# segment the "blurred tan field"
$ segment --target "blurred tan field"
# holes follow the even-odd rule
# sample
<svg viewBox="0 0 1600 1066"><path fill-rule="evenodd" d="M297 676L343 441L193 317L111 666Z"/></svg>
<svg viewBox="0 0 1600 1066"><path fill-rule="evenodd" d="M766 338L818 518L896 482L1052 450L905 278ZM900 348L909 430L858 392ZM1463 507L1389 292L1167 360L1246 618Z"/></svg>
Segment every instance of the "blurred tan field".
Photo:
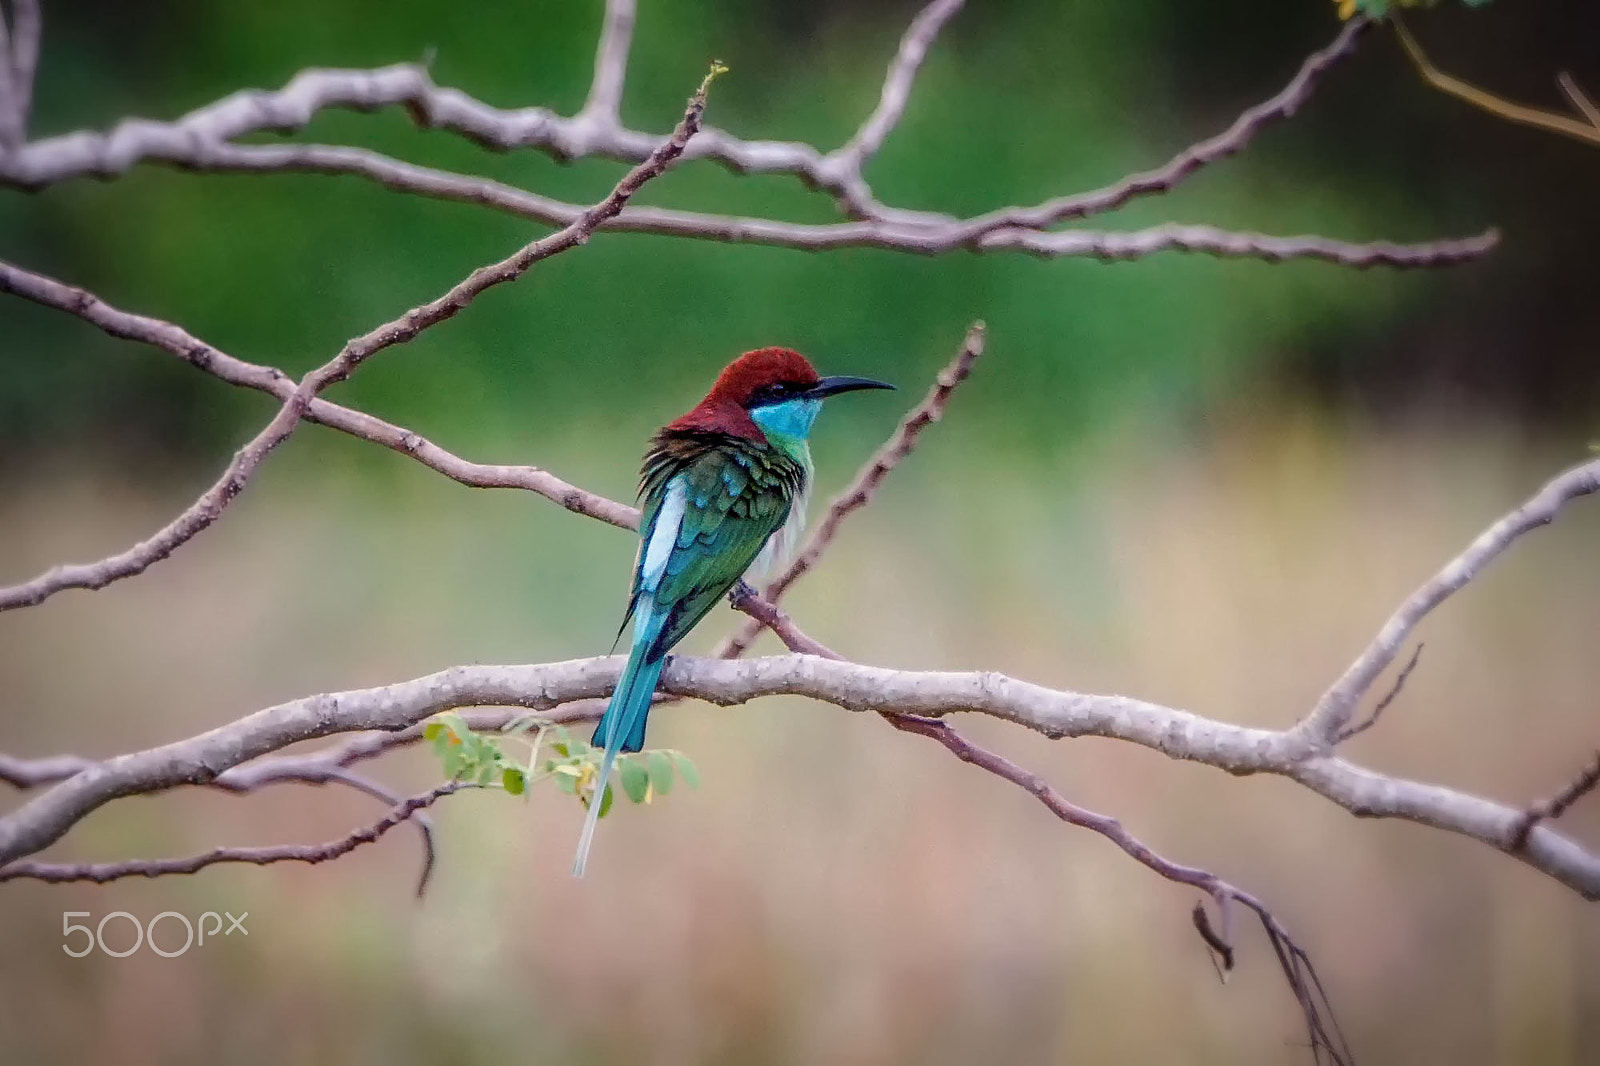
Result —
<svg viewBox="0 0 1600 1066"><path fill-rule="evenodd" d="M1307 1061L1298 1015L1265 941L1246 934L1238 972L1221 985L1189 921L1192 893L1159 880L1097 837L1063 826L1026 795L871 717L785 698L724 710L694 704L658 710L650 743L690 752L704 783L605 820L587 882L567 875L581 810L546 784L526 804L502 794L452 796L436 809L440 854L430 894L412 899L420 849L408 826L332 865L212 869L194 877L96 887L0 886L0 1061L35 1064L571 1062L660 1064L1275 1063ZM1584 451L1582 440L1543 441L1476 423L1352 424L1273 405L1271 418L1243 405L1183 437L1131 423L1065 455L1001 455L977 446L955 409L788 601L806 629L857 660L910 667L992 668L1053 686L1132 694L1235 722L1283 727L1309 705L1410 590L1491 521ZM620 606L632 539L518 493L476 493L309 427L210 533L141 578L0 617L0 750L22 755L117 753L182 737L284 698L403 679L462 661L545 661L606 651ZM1557 1066L1593 1062L1600 1042L1600 923L1577 896L1484 846L1406 824L1360 821L1287 781L1231 776L1109 741L1052 742L996 722L959 724L1177 860L1203 865L1264 897L1313 955L1361 1063ZM1427 649L1403 696L1350 753L1373 766L1523 803L1555 790L1600 743L1595 643L1600 630L1600 505L1580 502L1557 525L1534 534L1424 626ZM219 843L328 840L382 811L352 791L287 785L242 798L197 791L112 805L79 827L51 854L88 859L192 853ZM0 554L10 576L122 546L158 525L196 486L149 492L139 472L61 459L0 496ZM248 930L178 956L65 957L61 912L184 912L249 911ZM612 495L626 493L634 440L577 434L535 458ZM819 450L819 499L841 484L870 444L836 437ZM437 781L438 766L419 750L380 765L376 774L407 790ZM1586 801L1562 825L1580 839L1600 841L1600 802ZM720 607L686 649L704 651L736 618Z"/></svg>

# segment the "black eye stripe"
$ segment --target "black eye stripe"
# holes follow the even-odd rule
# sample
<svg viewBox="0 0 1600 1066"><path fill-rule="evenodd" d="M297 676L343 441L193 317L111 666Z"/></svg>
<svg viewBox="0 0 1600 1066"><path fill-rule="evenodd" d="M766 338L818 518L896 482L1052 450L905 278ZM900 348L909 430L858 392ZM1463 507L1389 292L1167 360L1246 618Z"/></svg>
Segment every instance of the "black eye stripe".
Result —
<svg viewBox="0 0 1600 1066"><path fill-rule="evenodd" d="M781 401L795 394L804 390L807 386L789 382L777 382L761 386L753 392L747 406L755 406L765 403Z"/></svg>

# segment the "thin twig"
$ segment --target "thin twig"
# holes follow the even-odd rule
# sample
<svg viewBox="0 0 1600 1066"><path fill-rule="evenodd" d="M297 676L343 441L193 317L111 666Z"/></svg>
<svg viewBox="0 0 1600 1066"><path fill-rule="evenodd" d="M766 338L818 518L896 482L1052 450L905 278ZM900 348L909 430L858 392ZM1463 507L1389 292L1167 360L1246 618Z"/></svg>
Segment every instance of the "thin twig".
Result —
<svg viewBox="0 0 1600 1066"><path fill-rule="evenodd" d="M1549 799L1530 806L1515 825L1509 839L1508 848L1513 852L1520 852L1526 847L1529 835L1535 826L1542 821L1558 819L1578 800L1600 785L1600 751L1597 751L1590 763L1560 792Z"/></svg>
<svg viewBox="0 0 1600 1066"><path fill-rule="evenodd" d="M247 794L267 785L290 782L314 785L341 784L366 794L392 807L403 803L402 797L372 779L348 769L349 762L321 755L284 757L262 760L224 772L209 783L210 787L236 794ZM68 755L32 760L19 759L0 753L0 780L22 789L33 788L65 780L96 765L94 760ZM424 883L435 859L434 826L426 813L418 811L411 819L418 827L422 850Z"/></svg>
<svg viewBox="0 0 1600 1066"><path fill-rule="evenodd" d="M832 501L824 518L789 565L761 593L770 604L776 604L794 582L814 567L834 539L843 521L852 513L869 504L886 476L914 450L924 429L940 419L956 389L970 376L971 370L985 348L985 325L980 321L971 325L954 359L939 373L925 398L904 417L893 434L865 464L848 488ZM716 658L738 658L752 645L763 627L759 615L752 614L752 621L746 623L713 653Z"/></svg>
<svg viewBox="0 0 1600 1066"><path fill-rule="evenodd" d="M1353 715L1355 707L1385 669L1392 664L1402 646L1428 613L1479 575L1521 536L1553 521L1561 509L1573 500L1600 490L1600 458L1575 467L1549 481L1539 492L1487 529L1402 604L1384 625L1375 639L1325 693L1294 731L1307 746L1322 747L1333 743Z"/></svg>
<svg viewBox="0 0 1600 1066"><path fill-rule="evenodd" d="M1324 73L1353 54L1360 39L1372 23L1364 14L1348 21L1329 45L1310 54L1290 81L1276 95L1242 112L1226 130L1183 149L1162 167L1130 175L1098 190L1053 199L1029 208L1008 208L968 220L968 240L1005 227L1043 229L1062 221L1085 218L1116 209L1138 196L1167 192L1200 169L1244 150L1261 130L1275 122L1292 117L1310 97Z"/></svg>
<svg viewBox="0 0 1600 1066"><path fill-rule="evenodd" d="M304 419L386 447L408 457L466 486L481 488L518 488L534 492L573 511L629 530L637 526L637 509L580 488L539 467L475 463L459 457L414 432L357 410L318 398L309 404ZM242 361L195 337L174 324L116 309L90 292L0 260L0 290L80 317L111 335L162 349L231 385L253 389L286 401L294 391L294 382L280 369Z"/></svg>
<svg viewBox="0 0 1600 1066"><path fill-rule="evenodd" d="M1062 821L1104 836L1140 864L1168 880L1196 888L1212 898L1223 915L1223 931L1219 934L1211 925L1201 905L1196 903L1195 925L1202 938L1222 958L1224 970L1232 970L1235 952L1229 936L1228 907L1236 899L1256 912L1273 945L1285 977L1301 1008L1315 1057L1319 1063L1324 1055L1337 1066L1347 1066L1353 1060L1308 955L1299 947L1260 900L1207 871L1167 859L1139 840L1119 820L1072 803L1039 775L970 740L942 719L896 711L888 700L876 706L884 720L898 730L934 739L955 757L1011 783L1035 797ZM844 658L808 636L786 615L769 602L753 603L759 598L741 584L740 609L756 609L763 623L772 627L792 652L843 662Z"/></svg>
<svg viewBox="0 0 1600 1066"><path fill-rule="evenodd" d="M42 34L42 20L39 0L13 0L12 6L13 22L11 38L12 61L11 65L13 122L18 146L26 143L35 80Z"/></svg>
<svg viewBox="0 0 1600 1066"><path fill-rule="evenodd" d="M0 882L24 878L54 883L88 881L101 884L128 877L141 876L149 878L191 874L218 863L242 863L265 865L280 862L321 863L337 859L361 846L374 842L440 799L470 785L453 780L400 802L380 820L320 845L284 845L253 847L218 847L197 855L178 859L154 860L138 859L104 863L60 863L25 860L0 865ZM425 892L433 867L433 850L429 846L416 889L418 897Z"/></svg>
<svg viewBox="0 0 1600 1066"><path fill-rule="evenodd" d="M1337 1064L1350 1064L1352 1057L1309 958L1260 900L1205 870L1168 860L1132 835L1118 820L1071 803L1038 775L965 738L944 721L889 711L883 717L896 729L935 739L957 758L1001 778L1032 794L1061 820L1104 836L1137 862L1166 879L1204 891L1222 908L1235 898L1257 913L1276 951L1283 973L1301 1008L1314 1054ZM1226 969L1233 966L1233 946L1216 935L1210 924L1195 923L1207 945L1220 952Z"/></svg>
<svg viewBox="0 0 1600 1066"><path fill-rule="evenodd" d="M13 57L9 30L4 7L0 5L0 159L13 155L22 147L25 137L22 131L17 106L17 97Z"/></svg>
<svg viewBox="0 0 1600 1066"><path fill-rule="evenodd" d="M626 77L626 71L636 17L636 0L607 0L595 61L591 88L579 117L615 128L620 127L620 109Z"/></svg>
<svg viewBox="0 0 1600 1066"><path fill-rule="evenodd" d="M913 84L929 49L946 22L962 9L964 0L932 0L912 21L903 35L896 55L889 66L877 105L852 138L834 154L834 158L859 175L863 165L876 155L905 113Z"/></svg>
<svg viewBox="0 0 1600 1066"><path fill-rule="evenodd" d="M1419 642L1409 660L1396 677L1390 689L1377 703L1367 718L1340 731L1333 740L1335 744L1342 743L1372 727L1383 713L1400 694L1409 677L1418 664L1425 644Z"/></svg>
<svg viewBox="0 0 1600 1066"><path fill-rule="evenodd" d="M788 173L834 197L855 222L814 225L671 210L629 208L604 225L604 229L819 251L865 246L931 256L959 251L1024 253L1041 257L1139 258L1165 251L1266 259L1317 258L1352 266L1437 267L1480 256L1494 245L1495 235L1414 245L1354 244L1318 237L1272 237L1199 226L1164 226L1136 232L1040 231L1060 220L1110 210L1136 195L1167 191L1197 169L1243 148L1268 122L1288 116L1306 100L1322 72L1351 51L1365 19L1352 20L1330 46L1312 55L1283 91L1241 115L1226 131L1180 152L1166 165L1087 193L1055 198L1031 207L1005 207L970 219L879 204L860 172L861 148L881 142L901 114L898 86L917 72L912 59L955 9L950 0L933 0L919 17L890 70L894 88L851 142L827 155L805 143L744 140L707 128L689 145L684 158L715 160L737 173ZM231 143L252 132L300 130L321 108L402 106L421 126L450 130L493 150L532 147L566 160L590 154L634 163L648 156L658 138L621 127L595 106L568 120L540 107L500 111L455 90L438 88L420 65L401 65L368 71L306 70L275 92L240 92L167 124L130 119L104 135L84 132L46 139L0 159L0 182L32 189L77 176L115 177L143 160L194 170L256 173L298 170L356 175L400 191L483 205L553 225L570 225L584 209L500 183L406 163L369 150L340 146ZM601 58L621 56L612 12L600 47ZM612 81L596 76L604 104Z"/></svg>
<svg viewBox="0 0 1600 1066"><path fill-rule="evenodd" d="M614 216L645 183L663 172L680 154L700 125L710 75L691 99L677 130L647 160L631 170L602 201L565 229L530 243L502 261L478 269L441 296L351 341L331 360L307 374L293 390L271 422L233 458L222 477L188 509L150 539L97 563L59 566L22 585L0 590L0 611L35 605L57 592L70 588L96 589L141 572L214 523L228 503L238 495L262 460L292 433L318 392L345 379L362 363L384 349L409 341L424 330L456 315L489 287L515 280L536 263L584 243L603 220Z"/></svg>
<svg viewBox="0 0 1600 1066"><path fill-rule="evenodd" d="M1396 35L1419 74L1432 86L1477 108L1510 122L1540 129L1600 146L1600 125L1590 109L1577 102L1581 94L1567 93L1588 122L1581 122L1563 114L1512 102L1441 71L1433 65L1399 18L1398 13L1391 13L1390 20Z"/></svg>
<svg viewBox="0 0 1600 1066"><path fill-rule="evenodd" d="M1574 80L1567 71L1558 72L1557 83L1575 109L1579 111L1596 130L1600 130L1600 108L1595 103Z"/></svg>

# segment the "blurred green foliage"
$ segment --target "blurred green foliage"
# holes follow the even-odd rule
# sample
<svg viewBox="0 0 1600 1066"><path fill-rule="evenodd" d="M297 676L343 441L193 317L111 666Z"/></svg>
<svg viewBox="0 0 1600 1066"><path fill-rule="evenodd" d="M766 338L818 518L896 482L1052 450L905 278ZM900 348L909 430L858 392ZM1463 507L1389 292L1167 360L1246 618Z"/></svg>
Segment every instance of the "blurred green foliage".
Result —
<svg viewBox="0 0 1600 1066"><path fill-rule="evenodd" d="M692 401L715 369L740 350L776 342L800 348L824 367L920 385L980 315L992 325L991 385L964 401L992 443L1053 455L1071 451L1082 430L1131 413L1179 426L1235 395L1244 383L1306 365L1411 366L1405 352L1379 348L1407 320L1454 321L1465 301L1487 316L1518 301L1530 261L1555 262L1579 223L1521 230L1492 264L1419 274L1165 255L1129 265L960 254L930 259L865 249L818 254L631 235L604 235L365 368L340 394L476 457L521 460L591 425L634 442ZM297 372L539 232L526 223L474 207L395 194L346 177L189 175L146 165L113 182L76 181L34 195L0 192L0 254L91 288L119 306L172 319L231 353ZM868 173L886 202L965 214L1091 187L1159 162L1277 90L1337 25L1324 4L1243 4L1237 12L1152 0L1093 6L1022 0L963 10L932 49L902 123ZM107 127L125 115L173 117L241 88L279 86L304 65L367 66L431 56L435 79L502 106L544 104L571 114L586 92L602 4L585 2L374 5L291 0L264 6L167 1L134 9L103 1L50 5L33 133ZM1489 140L1471 157L1446 119L1480 139L1476 116L1444 115L1375 34L1359 56L1329 75L1309 107L1167 196L1145 198L1090 224L1123 229L1177 219L1272 232L1418 240L1594 207L1546 181L1538 198L1498 195L1511 156ZM646 0L641 4L623 112L631 126L665 131L713 55L731 65L709 119L742 135L842 144L876 100L885 67L916 3ZM205 467L267 413L267 403L53 312L0 300L0 465L43 451L84 450L121 462L156 449ZM430 165L484 174L577 203L598 200L620 171L605 160L561 165L530 151L494 156L447 134L420 131L396 111L320 114L299 139L361 144ZM737 177L706 163L684 165L645 189L641 202L812 221L835 220L834 206L785 177ZM1522 374L1570 351L1560 338L1524 358ZM1538 330L1578 329L1574 315L1543 313ZM1542 174L1538 147L1514 160L1520 174ZM1555 272L1555 286L1583 287L1583 275Z"/></svg>

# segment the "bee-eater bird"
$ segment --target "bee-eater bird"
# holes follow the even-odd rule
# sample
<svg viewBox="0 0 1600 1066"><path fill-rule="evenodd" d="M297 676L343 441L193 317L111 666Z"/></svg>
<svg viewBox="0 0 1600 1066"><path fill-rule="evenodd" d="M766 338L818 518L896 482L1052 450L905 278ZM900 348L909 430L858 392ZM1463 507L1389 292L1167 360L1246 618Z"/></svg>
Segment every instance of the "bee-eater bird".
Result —
<svg viewBox="0 0 1600 1066"><path fill-rule="evenodd" d="M650 704L667 654L749 570L762 568L790 550L803 524L812 471L808 437L824 398L853 390L894 388L886 383L858 377L820 377L808 360L793 350L773 347L747 352L726 367L701 402L653 436L642 464L640 540L624 627L631 616L635 626L628 661L592 739L603 755L574 864L573 876L583 876L607 783L618 753L642 750Z"/></svg>

